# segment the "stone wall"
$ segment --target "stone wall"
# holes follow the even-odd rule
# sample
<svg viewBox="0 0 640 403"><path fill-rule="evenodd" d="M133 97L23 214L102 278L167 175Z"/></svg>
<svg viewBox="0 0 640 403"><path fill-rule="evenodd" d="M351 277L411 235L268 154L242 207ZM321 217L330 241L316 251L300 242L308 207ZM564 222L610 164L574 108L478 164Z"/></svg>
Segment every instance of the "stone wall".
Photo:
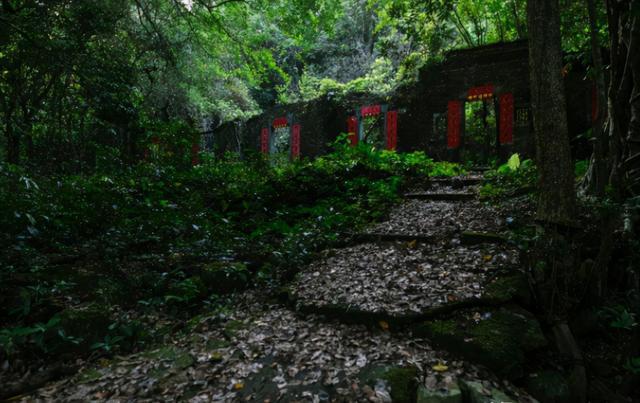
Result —
<svg viewBox="0 0 640 403"><path fill-rule="evenodd" d="M453 100L466 101L469 89L480 86L492 85L496 96L510 92L514 98L514 113L513 144L498 146L498 156L503 160L516 151L526 157L533 157L535 149L530 110L530 98L527 41L519 41L454 51L447 54L443 61L422 67L416 82L402 86L388 99L382 99L363 94L350 94L347 99L338 100L329 96L308 102L275 107L245 122L231 122L221 126L214 132L216 153L242 149L260 151L260 129L269 126L275 117L289 116L293 122L301 125L301 156L314 157L327 152L330 144L339 134L347 131L347 118L363 105L388 104L390 110L398 110L398 151L424 151L433 158L445 160L458 160L460 150L447 149L447 103ZM574 136L585 131L590 127L591 111L591 84L584 80L584 69L574 68L566 77L568 113L570 133ZM463 123L461 148L465 147Z"/></svg>

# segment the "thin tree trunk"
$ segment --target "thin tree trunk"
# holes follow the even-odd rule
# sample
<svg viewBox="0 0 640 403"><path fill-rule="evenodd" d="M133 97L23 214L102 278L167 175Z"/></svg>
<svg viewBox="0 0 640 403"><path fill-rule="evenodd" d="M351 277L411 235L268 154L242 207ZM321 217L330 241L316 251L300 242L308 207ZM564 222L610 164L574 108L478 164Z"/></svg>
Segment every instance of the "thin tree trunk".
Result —
<svg viewBox="0 0 640 403"><path fill-rule="evenodd" d="M633 84L629 102L630 112L630 118L626 140L626 146L627 157L624 164L626 175L626 186L631 195L640 195L640 20L636 14L630 23L631 25L628 58L627 62L630 66ZM631 2L631 9L633 10L640 6L640 1L635 0Z"/></svg>
<svg viewBox="0 0 640 403"><path fill-rule="evenodd" d="M598 32L596 7L595 0L586 0L589 17L590 37L594 75L594 82L595 86L597 107L595 119L593 123L593 152L590 167L588 174L585 178L584 186L586 191L600 197L604 196L604 192L608 181L608 175L610 168L608 164L607 151L607 138L604 125L606 117L606 91L603 62L602 57L602 50L598 41Z"/></svg>
<svg viewBox="0 0 640 403"><path fill-rule="evenodd" d="M557 0L529 0L527 5L529 40L531 87L531 96L539 176L540 197L538 203L537 218L543 222L565 224L569 223L574 219L575 205L575 194L573 170L568 132L565 93L562 72L562 55L561 50L559 5Z"/></svg>
<svg viewBox="0 0 640 403"><path fill-rule="evenodd" d="M630 61L631 57L631 50L628 46L629 42L625 28L627 25L631 1L607 0L607 12L609 24L611 61L611 74L608 97L610 162L611 170L609 177L609 181L616 199L620 200L624 192L622 178L624 173L622 163L624 159L625 141L629 130L630 114L630 102L633 85Z"/></svg>
<svg viewBox="0 0 640 403"><path fill-rule="evenodd" d="M525 37L525 35L524 30L519 17L518 11L517 0L512 0L511 2L514 21L515 26L518 37L518 39L521 39Z"/></svg>
<svg viewBox="0 0 640 403"><path fill-rule="evenodd" d="M7 140L7 155L6 159L8 163L18 165L20 162L20 136L15 130L12 122L8 121L6 124L5 133Z"/></svg>

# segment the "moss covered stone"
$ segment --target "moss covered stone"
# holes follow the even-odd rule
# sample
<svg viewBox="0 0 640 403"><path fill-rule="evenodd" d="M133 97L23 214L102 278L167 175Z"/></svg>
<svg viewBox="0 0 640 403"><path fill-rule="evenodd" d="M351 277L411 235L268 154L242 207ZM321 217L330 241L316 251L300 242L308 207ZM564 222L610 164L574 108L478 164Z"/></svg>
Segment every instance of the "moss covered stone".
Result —
<svg viewBox="0 0 640 403"><path fill-rule="evenodd" d="M224 327L223 334L229 339L235 338L238 332L246 327L246 325L244 322L235 320L230 320L232 321L227 322Z"/></svg>
<svg viewBox="0 0 640 403"><path fill-rule="evenodd" d="M567 379L561 372L553 370L549 370L533 374L528 377L525 387L529 393L537 399L543 402L556 403L572 401L569 386L567 382Z"/></svg>
<svg viewBox="0 0 640 403"><path fill-rule="evenodd" d="M516 272L511 274L497 278L485 286L483 297L486 299L494 300L497 302L504 303L512 301L516 301L528 307L532 300L529 285L526 276L520 272Z"/></svg>
<svg viewBox="0 0 640 403"><path fill-rule="evenodd" d="M169 362L172 368L183 369L187 368L193 365L195 362L194 358L187 352L176 348L171 346L167 346L155 350L149 351L142 355L146 357L160 360Z"/></svg>
<svg viewBox="0 0 640 403"><path fill-rule="evenodd" d="M485 387L482 383L475 381L460 380L460 386L465 398L464 401L471 403L485 403L508 402L514 402L517 401L500 390L493 387Z"/></svg>
<svg viewBox="0 0 640 403"><path fill-rule="evenodd" d="M103 307L96 304L92 304L87 306L70 308L63 311L59 314L60 321L59 326L64 332L66 336L74 337L78 342L77 344L71 343L65 343L60 346L60 351L69 353L81 351L88 351L92 344L103 341L109 330L112 321L107 310Z"/></svg>
<svg viewBox="0 0 640 403"><path fill-rule="evenodd" d="M418 389L416 403L463 403L463 397L461 389L459 388L457 384L453 384L447 389L431 390L421 385Z"/></svg>
<svg viewBox="0 0 640 403"><path fill-rule="evenodd" d="M425 322L415 327L415 332L420 335L428 337L436 343L454 353L487 366L504 376L510 378L517 378L523 376L523 367L527 353L545 346L546 340L536 319L528 312L520 308L514 307L494 309L488 312L480 312L468 311L460 313L452 319Z"/></svg>
<svg viewBox="0 0 640 403"><path fill-rule="evenodd" d="M241 263L214 262L203 266L199 271L198 275L204 285L209 292L220 294L227 294L246 289L249 285L250 273L245 265Z"/></svg>
<svg viewBox="0 0 640 403"><path fill-rule="evenodd" d="M94 381L98 379L103 376L103 373L94 368L90 368L84 370L78 374L78 383L82 384L83 383L89 383Z"/></svg>
<svg viewBox="0 0 640 403"><path fill-rule="evenodd" d="M375 365L366 368L360 373L359 378L363 383L373 387L380 381L384 382L388 389L393 402L396 403L410 403L415 402L417 389L417 369L414 367L399 367L379 365Z"/></svg>

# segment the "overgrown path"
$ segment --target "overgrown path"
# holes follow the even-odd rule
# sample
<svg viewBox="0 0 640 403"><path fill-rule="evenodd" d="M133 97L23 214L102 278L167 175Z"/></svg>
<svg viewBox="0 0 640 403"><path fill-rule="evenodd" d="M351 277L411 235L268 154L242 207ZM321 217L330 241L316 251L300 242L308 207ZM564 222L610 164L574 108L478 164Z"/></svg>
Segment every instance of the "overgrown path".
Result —
<svg viewBox="0 0 640 403"><path fill-rule="evenodd" d="M229 401L344 401L401 402L530 401L529 397L503 379L523 376L526 355L545 345L545 339L535 318L517 304L527 304L527 285L521 272L518 252L499 235L512 219L508 213L483 205L474 198L479 176L432 182L425 188L412 190L386 221L376 225L364 234L355 234L345 247L324 251L319 259L302 269L291 285L280 293L280 302L256 290L239 295L232 311L200 316L183 331L175 336L162 348L109 361L39 390L32 398L70 400Z"/></svg>

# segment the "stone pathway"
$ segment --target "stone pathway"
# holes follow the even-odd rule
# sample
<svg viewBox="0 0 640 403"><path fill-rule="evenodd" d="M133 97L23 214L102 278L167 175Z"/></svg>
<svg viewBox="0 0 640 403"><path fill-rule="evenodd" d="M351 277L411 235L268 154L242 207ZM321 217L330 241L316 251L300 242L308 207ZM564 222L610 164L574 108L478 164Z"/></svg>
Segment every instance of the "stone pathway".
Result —
<svg viewBox="0 0 640 403"><path fill-rule="evenodd" d="M186 331L169 339L164 347L127 357L120 357L43 388L24 400L77 401L314 402L447 402L534 401L504 379L520 371L525 355L546 344L535 319L523 309L510 306L520 299L526 299L526 283L519 271L519 256L514 247L503 244L462 245L459 238L463 230L503 232L506 220L501 213L474 200L454 202L411 200L397 207L386 222L372 226L370 233L402 234L402 241L363 243L323 252L321 258L302 269L285 294L289 307L277 304L255 291L237 295L233 310L198 317ZM471 193L478 177L439 184L424 191ZM434 235L433 243L410 240L413 235Z"/></svg>

